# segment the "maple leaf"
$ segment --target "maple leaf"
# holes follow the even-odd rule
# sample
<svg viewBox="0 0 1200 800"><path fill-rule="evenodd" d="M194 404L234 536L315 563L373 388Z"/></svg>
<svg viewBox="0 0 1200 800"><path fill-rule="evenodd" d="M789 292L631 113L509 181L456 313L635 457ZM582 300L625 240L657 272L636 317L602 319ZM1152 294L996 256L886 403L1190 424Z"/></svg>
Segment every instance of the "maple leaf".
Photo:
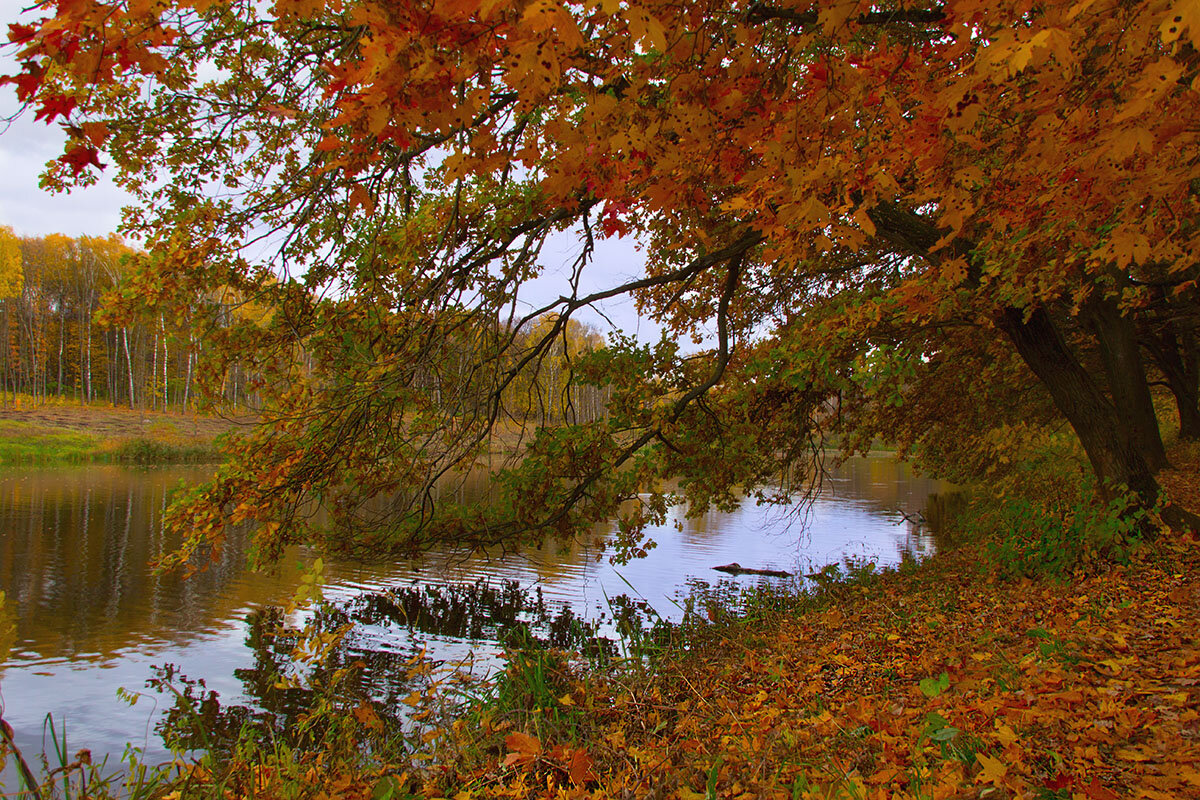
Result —
<svg viewBox="0 0 1200 800"><path fill-rule="evenodd" d="M580 748L572 751L568 772L570 780L578 786L597 779L592 770L594 762L590 755L584 749Z"/></svg>
<svg viewBox="0 0 1200 800"><path fill-rule="evenodd" d="M1058 790L1067 788L1074 784L1074 779L1069 775L1060 771L1055 777L1045 782L1043 785L1046 789Z"/></svg>
<svg viewBox="0 0 1200 800"><path fill-rule="evenodd" d="M987 755L983 753L976 753L976 759L982 768L980 772L976 777L976 782L984 782L999 786L1007 773L1008 767L998 759Z"/></svg>
<svg viewBox="0 0 1200 800"><path fill-rule="evenodd" d="M35 120L44 120L48 123L52 122L57 116L69 117L70 113L74 110L78 102L75 98L60 94L51 96L43 100L35 115Z"/></svg>
<svg viewBox="0 0 1200 800"><path fill-rule="evenodd" d="M69 150L57 159L70 167L73 176L77 176L89 166L94 166L102 170L107 166L99 161L99 150L91 145L81 144Z"/></svg>
<svg viewBox="0 0 1200 800"><path fill-rule="evenodd" d="M8 37L9 41L15 43L19 43L32 39L36 32L36 28L30 25L26 25L17 23L10 23L8 27L9 28Z"/></svg>
<svg viewBox="0 0 1200 800"><path fill-rule="evenodd" d="M1179 39L1185 29L1189 32L1193 43L1200 42L1200 0L1177 0L1161 23L1159 29L1162 40L1166 43L1172 43Z"/></svg>
<svg viewBox="0 0 1200 800"><path fill-rule="evenodd" d="M98 121L89 121L81 124L80 129L82 137L96 147L100 147L108 137L109 133L108 127L106 123Z"/></svg>
<svg viewBox="0 0 1200 800"><path fill-rule="evenodd" d="M509 751L502 763L505 767L517 765L522 766L532 764L543 752L542 744L537 738L521 732L515 732L505 737L505 744Z"/></svg>
<svg viewBox="0 0 1200 800"><path fill-rule="evenodd" d="M1084 793L1089 800L1120 800L1119 795L1101 785L1098 778L1093 778L1092 782L1085 788Z"/></svg>

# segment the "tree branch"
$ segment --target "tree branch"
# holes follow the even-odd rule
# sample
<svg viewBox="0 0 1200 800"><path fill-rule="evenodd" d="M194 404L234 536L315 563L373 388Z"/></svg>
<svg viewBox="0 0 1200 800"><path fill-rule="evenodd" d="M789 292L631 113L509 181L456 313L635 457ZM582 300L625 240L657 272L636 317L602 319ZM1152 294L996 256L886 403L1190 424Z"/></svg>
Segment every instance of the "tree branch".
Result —
<svg viewBox="0 0 1200 800"><path fill-rule="evenodd" d="M945 22L947 18L944 8L936 7L929 9L898 9L890 11L871 11L859 15L854 19L858 25L882 25L900 23L907 23L921 25L935 25ZM752 5L747 13L747 23L758 24L772 20L778 20L799 26L810 26L819 23L819 10L801 11L786 9L758 3Z"/></svg>

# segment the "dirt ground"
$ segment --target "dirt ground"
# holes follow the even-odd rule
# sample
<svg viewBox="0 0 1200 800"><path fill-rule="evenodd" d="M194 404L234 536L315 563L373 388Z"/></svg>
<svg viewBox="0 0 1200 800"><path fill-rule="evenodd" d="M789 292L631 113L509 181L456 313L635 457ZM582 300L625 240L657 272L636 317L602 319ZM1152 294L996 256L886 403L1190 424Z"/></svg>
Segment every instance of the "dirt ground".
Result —
<svg viewBox="0 0 1200 800"><path fill-rule="evenodd" d="M10 420L40 427L65 429L82 432L102 437L119 439L140 437L159 438L186 438L207 441L240 425L249 425L253 422L245 416L240 418L189 414L179 414L106 407L50 404L34 406L23 404L19 407L9 404L0 403L0 420Z"/></svg>

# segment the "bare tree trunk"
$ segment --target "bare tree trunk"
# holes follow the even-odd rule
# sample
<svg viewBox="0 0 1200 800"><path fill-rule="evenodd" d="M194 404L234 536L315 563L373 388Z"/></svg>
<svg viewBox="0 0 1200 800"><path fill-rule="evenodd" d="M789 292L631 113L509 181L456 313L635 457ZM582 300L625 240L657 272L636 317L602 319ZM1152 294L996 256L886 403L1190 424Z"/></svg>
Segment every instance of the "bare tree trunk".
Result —
<svg viewBox="0 0 1200 800"><path fill-rule="evenodd" d="M184 413L187 413L193 369L194 353L191 348L189 348L187 360L187 367L185 381L183 390L182 409Z"/></svg>
<svg viewBox="0 0 1200 800"><path fill-rule="evenodd" d="M164 318L160 313L160 326L162 330L163 340L163 360L162 377L163 397L162 408L164 412L168 410L169 404L169 390L168 375L169 355L167 337Z"/></svg>
<svg viewBox="0 0 1200 800"><path fill-rule="evenodd" d="M134 408L135 401L134 386L134 378L128 338L128 328L122 327L122 331L124 347L128 378L128 389L129 393L128 400L130 409Z"/></svg>
<svg viewBox="0 0 1200 800"><path fill-rule="evenodd" d="M91 403L94 398L92 379L92 363L91 359L92 343L92 323L93 311L90 301L87 308L86 336L85 343L85 394L87 402Z"/></svg>
<svg viewBox="0 0 1200 800"><path fill-rule="evenodd" d="M8 392L11 373L10 346L10 337L9 304L7 300L1 301L3 307L3 313L2 322L4 330L3 347L4 372L3 377L3 385L0 389L4 397L6 405L8 401Z"/></svg>
<svg viewBox="0 0 1200 800"><path fill-rule="evenodd" d="M57 369L57 392L59 396L65 398L63 391L63 365L65 345L65 332L66 316L61 307L59 308L60 327L60 332L58 348Z"/></svg>
<svg viewBox="0 0 1200 800"><path fill-rule="evenodd" d="M150 378L148 382L149 390L149 408L154 410L157 406L157 400L158 388L157 384L158 372L158 362L159 338L157 330L153 336L152 351L152 361L150 373Z"/></svg>

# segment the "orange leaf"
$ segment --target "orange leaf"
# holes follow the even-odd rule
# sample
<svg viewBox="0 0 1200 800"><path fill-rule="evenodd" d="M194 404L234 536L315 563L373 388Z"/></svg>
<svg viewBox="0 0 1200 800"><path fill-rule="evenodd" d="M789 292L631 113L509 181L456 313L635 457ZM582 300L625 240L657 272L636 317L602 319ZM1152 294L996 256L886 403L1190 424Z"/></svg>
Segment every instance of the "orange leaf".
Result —
<svg viewBox="0 0 1200 800"><path fill-rule="evenodd" d="M538 739L525 733L515 732L506 737L505 742L508 749L514 753L536 757L542 753L542 745Z"/></svg>
<svg viewBox="0 0 1200 800"><path fill-rule="evenodd" d="M571 780L574 784L581 785L589 781L597 780L591 769L594 762L584 749L576 749L572 755L568 772Z"/></svg>
<svg viewBox="0 0 1200 800"><path fill-rule="evenodd" d="M999 759L989 756L983 753L979 753L975 756L983 769L977 777L977 782L986 782L998 786L1007 773L1007 765L1003 764Z"/></svg>
<svg viewBox="0 0 1200 800"><path fill-rule="evenodd" d="M1098 778L1093 778L1092 782L1086 787L1085 792L1086 797L1090 800L1120 800L1117 794L1101 785Z"/></svg>

